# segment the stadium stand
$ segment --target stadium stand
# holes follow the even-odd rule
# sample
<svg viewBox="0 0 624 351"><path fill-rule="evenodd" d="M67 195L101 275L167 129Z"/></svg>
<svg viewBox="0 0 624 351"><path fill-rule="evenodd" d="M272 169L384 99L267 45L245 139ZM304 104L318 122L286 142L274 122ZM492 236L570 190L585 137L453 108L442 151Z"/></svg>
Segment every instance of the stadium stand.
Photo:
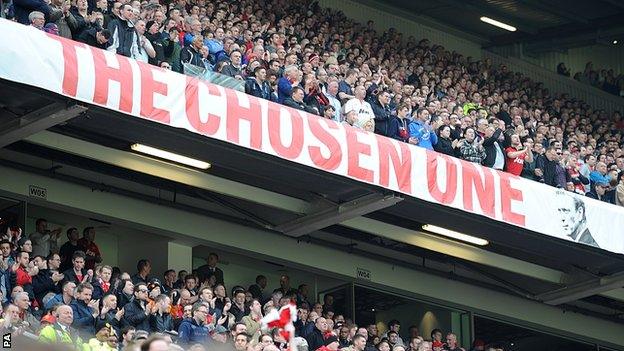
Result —
<svg viewBox="0 0 624 351"><path fill-rule="evenodd" d="M19 23L185 74L197 67L243 81L246 93L375 133L624 207L624 139L624 121L620 112L606 113L570 96L557 95L518 72L510 72L505 65L493 66L489 60L475 61L423 39L419 41L392 30L377 34L371 23L357 24L341 13L304 0L289 1L191 2L180 0L165 6L153 1L114 2L78 0L73 7L69 1L15 1L5 14ZM2 258L0 272L3 305L2 331L34 336L43 342L72 344L79 349L103 350L118 349L155 349L158 343L203 350L202 344L246 350L273 350L289 341L282 333L261 334L260 320L295 300L301 320L296 323L297 349L347 350L460 350L454 335L437 330L430 336L410 335L409 340L401 340L390 322L388 335L377 335L333 313L332 306L312 306L302 292L291 288L286 275L277 289L269 291L260 276L255 285L226 290L217 255L212 255L207 265L184 277L169 269L161 279L152 278L149 259L138 260L136 272L122 272L106 265L92 234L92 228L84 228L82 239L75 227L67 230L69 242L57 249L56 245L61 230L48 231L44 219L37 222L37 231L27 236L18 229L9 229L0 243ZM597 75L591 68L581 76L592 84L615 85L613 74ZM485 344L476 342L474 350L484 350Z"/></svg>

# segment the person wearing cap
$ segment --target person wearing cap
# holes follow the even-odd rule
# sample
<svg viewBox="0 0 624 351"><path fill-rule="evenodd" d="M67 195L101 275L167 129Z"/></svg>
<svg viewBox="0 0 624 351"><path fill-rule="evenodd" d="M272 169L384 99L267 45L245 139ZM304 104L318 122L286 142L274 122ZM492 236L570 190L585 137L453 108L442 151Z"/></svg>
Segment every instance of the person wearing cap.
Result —
<svg viewBox="0 0 624 351"><path fill-rule="evenodd" d="M225 327L221 325L217 325L212 331L211 333L211 337L216 343L225 344L227 343L228 334L228 330Z"/></svg>
<svg viewBox="0 0 624 351"><path fill-rule="evenodd" d="M208 314L208 309L203 303L195 303L192 308L192 318L183 319L178 329L179 338L178 341L182 346L187 347L196 343L205 344L209 344L209 330L206 324L206 318Z"/></svg>
<svg viewBox="0 0 624 351"><path fill-rule="evenodd" d="M113 351L117 350L116 339L116 335L114 330L109 325L105 325L95 334L95 337L90 339L88 343L91 351ZM114 343L110 342L115 339Z"/></svg>
<svg viewBox="0 0 624 351"><path fill-rule="evenodd" d="M586 196L600 201L608 203L615 204L615 194L613 190L609 190L610 186L608 182L605 182L601 180L593 184L593 189L586 193Z"/></svg>

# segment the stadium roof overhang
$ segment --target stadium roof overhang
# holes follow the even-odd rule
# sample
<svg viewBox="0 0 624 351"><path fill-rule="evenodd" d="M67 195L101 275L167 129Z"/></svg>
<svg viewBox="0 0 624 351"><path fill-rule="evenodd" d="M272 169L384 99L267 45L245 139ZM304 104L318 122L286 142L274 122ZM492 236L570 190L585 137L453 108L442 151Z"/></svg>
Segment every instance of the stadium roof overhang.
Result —
<svg viewBox="0 0 624 351"><path fill-rule="evenodd" d="M379 259L516 294L531 299L620 321L624 310L624 259L621 255L555 238L448 207L421 200L385 189L296 164L276 157L236 146L179 129L137 118L96 106L81 103L31 87L1 80L0 120L13 128L2 128L0 140L9 145L0 151L0 164L75 182L91 183L95 189L133 195L145 199L151 195L131 190L114 179L121 179L137 183L147 188L164 190L173 194L170 199L157 199L160 203L279 232L308 241L363 255L373 255ZM213 166L207 171L197 171L130 152L130 145L135 143L149 145L210 162ZM482 247L466 244L422 231L422 224L438 225L489 240L489 245Z"/></svg>

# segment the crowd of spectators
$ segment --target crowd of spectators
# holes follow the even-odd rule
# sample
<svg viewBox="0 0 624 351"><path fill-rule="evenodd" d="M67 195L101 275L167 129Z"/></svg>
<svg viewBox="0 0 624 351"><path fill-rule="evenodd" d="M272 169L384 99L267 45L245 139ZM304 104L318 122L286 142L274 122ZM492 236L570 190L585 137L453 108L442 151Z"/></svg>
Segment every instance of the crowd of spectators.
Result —
<svg viewBox="0 0 624 351"><path fill-rule="evenodd" d="M294 351L421 351L462 350L455 335L435 329L423 339L416 326L410 326L407 333L400 334L400 321L392 320L385 324L358 325L337 311L332 295L326 294L321 302L315 302L305 283L293 287L287 274L280 277L279 286L272 289L266 276L258 275L252 285L235 285L226 290L224 273L219 267L219 256L214 253L209 254L206 264L190 272L169 270L153 276L150 260L139 259L135 272L122 272L119 268L108 266L95 241L95 228L84 228L81 239L76 228L66 229L67 241L59 248L60 228L49 230L46 219L37 219L35 232L25 236L19 228L9 227L0 240L0 292L1 306L0 333L33 339L43 343L82 351L141 350L164 350L283 351L287 349ZM290 303L297 304L297 319L294 325L296 337L292 340L285 339L278 329L263 328L261 322L263 316ZM473 350L485 350L485 342L476 339Z"/></svg>
<svg viewBox="0 0 624 351"><path fill-rule="evenodd" d="M557 95L518 72L510 72L505 65L493 66L489 60L477 61L423 39L418 41L391 28L383 33L376 32L373 21L363 24L352 21L339 11L324 8L308 0L223 1L181 0L162 4L157 0L133 0L126 3L100 0L15 0L10 12L17 21L168 69L183 72L185 66L192 65L245 81L245 91L252 95L422 147L619 205L624 205L624 138L624 121L620 112L606 113L568 95ZM584 75L594 82L612 83L614 74L598 75L589 63ZM563 64L559 69L567 73Z"/></svg>
<svg viewBox="0 0 624 351"><path fill-rule="evenodd" d="M582 83L590 85L609 93L613 95L624 97L624 75L620 74L616 75L613 69L603 69L595 70L592 62L586 63L584 72L577 72L572 78ZM562 62L557 65L557 73L570 78L570 69L566 67L565 63Z"/></svg>

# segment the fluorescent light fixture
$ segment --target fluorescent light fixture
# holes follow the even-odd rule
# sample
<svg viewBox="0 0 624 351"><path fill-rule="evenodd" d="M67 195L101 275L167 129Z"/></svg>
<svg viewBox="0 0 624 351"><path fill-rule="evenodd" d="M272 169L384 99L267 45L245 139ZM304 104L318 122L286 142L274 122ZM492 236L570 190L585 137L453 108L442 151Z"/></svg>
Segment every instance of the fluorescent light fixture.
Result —
<svg viewBox="0 0 624 351"><path fill-rule="evenodd" d="M131 145L131 149L138 152L145 154L172 161L178 163L201 169L207 169L211 167L210 163L177 154L149 146L137 143Z"/></svg>
<svg viewBox="0 0 624 351"><path fill-rule="evenodd" d="M613 42L611 43L615 44L613 45L618 44L618 40L613 40Z"/></svg>
<svg viewBox="0 0 624 351"><path fill-rule="evenodd" d="M469 235L461 233L444 228L428 224L422 226L423 230L427 231L448 237L480 246L484 246L490 244L487 240Z"/></svg>
<svg viewBox="0 0 624 351"><path fill-rule="evenodd" d="M503 29L514 32L517 30L516 27L512 26L496 20L490 18L485 16L481 16L483 17L480 17L480 20L484 22Z"/></svg>

